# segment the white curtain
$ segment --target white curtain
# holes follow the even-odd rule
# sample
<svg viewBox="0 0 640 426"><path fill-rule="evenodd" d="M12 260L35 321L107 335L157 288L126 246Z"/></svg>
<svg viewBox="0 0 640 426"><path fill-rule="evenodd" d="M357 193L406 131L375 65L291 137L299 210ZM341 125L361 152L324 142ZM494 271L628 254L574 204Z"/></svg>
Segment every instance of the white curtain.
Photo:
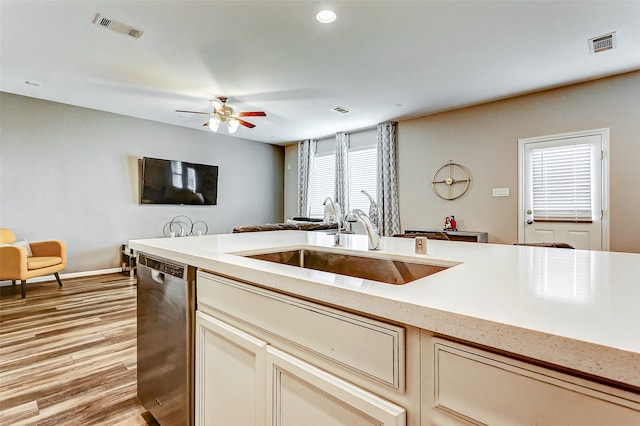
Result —
<svg viewBox="0 0 640 426"><path fill-rule="evenodd" d="M336 136L335 163L335 202L339 204L342 210L342 214L346 214L348 207L348 196L349 192L348 181L348 160L349 138L349 134L345 132L338 132Z"/></svg>
<svg viewBox="0 0 640 426"><path fill-rule="evenodd" d="M298 144L298 158L297 181L298 185L297 192L297 206L298 216L307 217L309 216L309 198L311 183L311 178L313 170L313 161L316 150L316 139L310 139L308 140L300 141Z"/></svg>
<svg viewBox="0 0 640 426"><path fill-rule="evenodd" d="M387 236L400 233L400 223L398 193L397 176L396 134L397 122L386 122L377 125L377 141L378 161L377 184L378 223L379 225L378 231L380 235Z"/></svg>

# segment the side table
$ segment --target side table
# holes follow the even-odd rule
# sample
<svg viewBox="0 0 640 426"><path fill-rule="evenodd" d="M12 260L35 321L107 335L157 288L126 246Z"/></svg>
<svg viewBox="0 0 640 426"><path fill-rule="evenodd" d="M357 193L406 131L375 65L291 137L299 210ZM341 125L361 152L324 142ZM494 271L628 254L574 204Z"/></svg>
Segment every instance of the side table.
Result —
<svg viewBox="0 0 640 426"><path fill-rule="evenodd" d="M127 244L121 244L121 263L122 273L128 273L131 279L136 275L136 258L133 250L129 248Z"/></svg>
<svg viewBox="0 0 640 426"><path fill-rule="evenodd" d="M482 243L488 243L488 232L457 231L446 231L438 230L440 231L428 230L405 230L405 234L419 233L442 232L448 236L451 241L462 241Z"/></svg>

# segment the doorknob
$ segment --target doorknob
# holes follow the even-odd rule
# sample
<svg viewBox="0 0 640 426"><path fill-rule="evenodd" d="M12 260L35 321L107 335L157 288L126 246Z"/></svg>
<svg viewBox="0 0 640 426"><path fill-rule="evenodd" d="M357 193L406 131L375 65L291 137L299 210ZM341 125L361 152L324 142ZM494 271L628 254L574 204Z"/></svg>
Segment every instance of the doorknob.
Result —
<svg viewBox="0 0 640 426"><path fill-rule="evenodd" d="M530 209L526 211L526 214L531 215L532 213L532 209L531 211Z"/></svg>

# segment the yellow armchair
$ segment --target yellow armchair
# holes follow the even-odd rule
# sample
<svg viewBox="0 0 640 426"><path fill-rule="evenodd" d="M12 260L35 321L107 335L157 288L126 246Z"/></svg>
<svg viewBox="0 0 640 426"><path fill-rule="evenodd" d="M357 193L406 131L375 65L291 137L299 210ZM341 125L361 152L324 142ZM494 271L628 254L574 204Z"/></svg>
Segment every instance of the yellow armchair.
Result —
<svg viewBox="0 0 640 426"><path fill-rule="evenodd" d="M21 290L22 298L26 297L26 283L27 279L35 277L53 274L61 288L62 284L58 272L62 270L66 267L66 247L64 242L55 240L29 243L29 249L21 245L10 245L16 242L15 236L10 229L0 228L0 280L11 280L15 286L16 280L21 280ZM32 251L29 257L28 250Z"/></svg>

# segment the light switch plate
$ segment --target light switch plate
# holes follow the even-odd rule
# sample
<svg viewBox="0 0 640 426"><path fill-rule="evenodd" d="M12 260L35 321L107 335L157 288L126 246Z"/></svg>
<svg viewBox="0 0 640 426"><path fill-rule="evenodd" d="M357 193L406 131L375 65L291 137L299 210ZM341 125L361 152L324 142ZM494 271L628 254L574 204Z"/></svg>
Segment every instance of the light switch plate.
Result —
<svg viewBox="0 0 640 426"><path fill-rule="evenodd" d="M492 196L495 197L508 197L509 195L509 188L507 187L505 188L492 188Z"/></svg>

